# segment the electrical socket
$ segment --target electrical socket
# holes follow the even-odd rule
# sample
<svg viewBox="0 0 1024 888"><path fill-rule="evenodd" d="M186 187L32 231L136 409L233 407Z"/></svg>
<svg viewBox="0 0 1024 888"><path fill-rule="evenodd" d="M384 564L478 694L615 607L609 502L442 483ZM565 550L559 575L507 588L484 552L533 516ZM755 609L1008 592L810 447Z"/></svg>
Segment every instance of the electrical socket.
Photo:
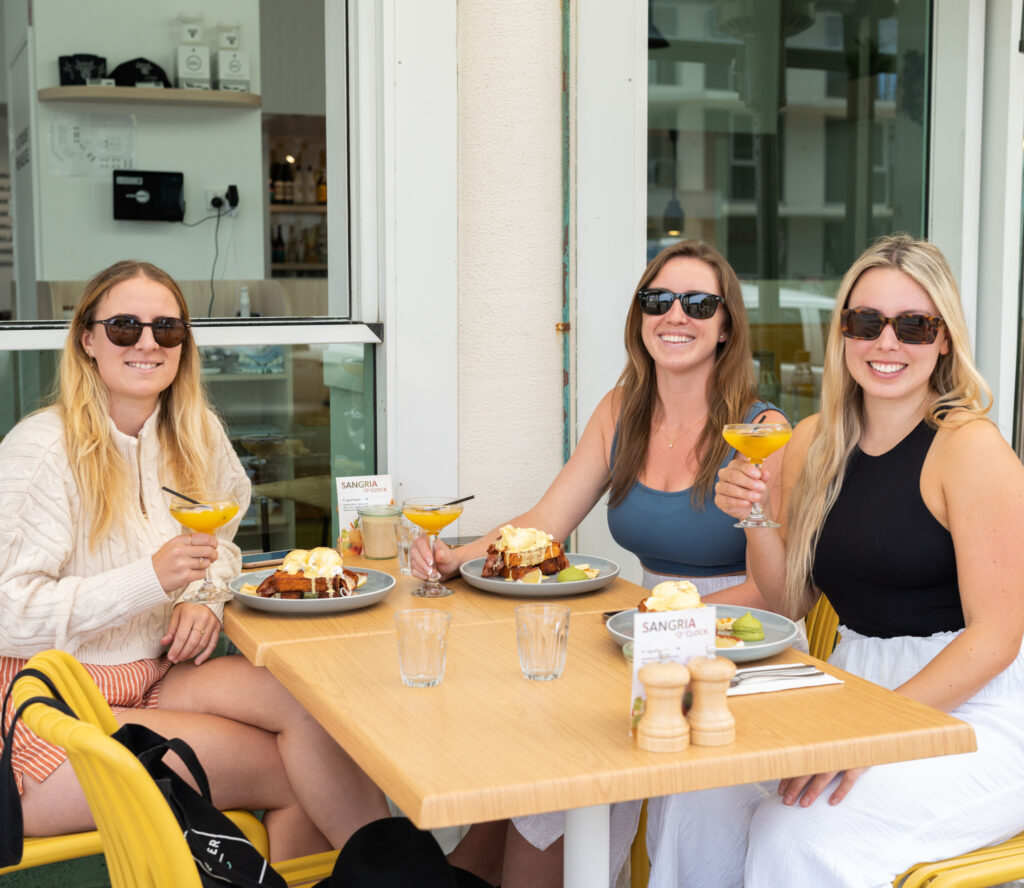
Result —
<svg viewBox="0 0 1024 888"><path fill-rule="evenodd" d="M229 209L228 201L223 190L218 188L205 188L204 193L205 202L204 205L206 209L215 211L219 209L222 212L227 212Z"/></svg>

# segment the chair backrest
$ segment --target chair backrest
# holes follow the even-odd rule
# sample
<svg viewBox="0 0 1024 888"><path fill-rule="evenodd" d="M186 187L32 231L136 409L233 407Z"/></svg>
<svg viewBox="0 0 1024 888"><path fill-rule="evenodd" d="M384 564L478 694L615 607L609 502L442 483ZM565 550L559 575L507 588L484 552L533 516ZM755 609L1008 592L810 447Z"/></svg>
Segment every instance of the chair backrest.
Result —
<svg viewBox="0 0 1024 888"><path fill-rule="evenodd" d="M828 660L834 648L838 638L838 616L826 596L822 594L805 618L810 655L822 660Z"/></svg>
<svg viewBox="0 0 1024 888"><path fill-rule="evenodd" d="M87 671L68 653L49 650L31 658L28 664L50 677L80 719L76 719L44 704L29 705L22 716L29 728L39 736L65 749L97 824L113 888L202 888L193 858L172 811L148 772L129 750L109 735L119 725ZM43 681L29 675L17 681L11 696L16 705L36 696L53 697Z"/></svg>

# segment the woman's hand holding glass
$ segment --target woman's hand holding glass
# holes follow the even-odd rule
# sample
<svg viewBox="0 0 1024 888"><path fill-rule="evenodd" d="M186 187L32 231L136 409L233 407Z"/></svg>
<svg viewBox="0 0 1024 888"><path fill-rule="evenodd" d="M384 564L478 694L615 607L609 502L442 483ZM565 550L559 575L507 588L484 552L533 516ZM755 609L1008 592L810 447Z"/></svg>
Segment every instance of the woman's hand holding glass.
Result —
<svg viewBox="0 0 1024 888"><path fill-rule="evenodd" d="M757 466L745 459L738 457L720 471L715 487L715 505L724 513L740 521L748 518L755 503L759 503L765 508L768 503L768 486L766 482L770 476L768 471L762 466Z"/></svg>
<svg viewBox="0 0 1024 888"><path fill-rule="evenodd" d="M173 537L161 546L152 556L154 570L162 587L168 594L192 582L205 580L207 568L218 558L217 539L213 534L194 532Z"/></svg>
<svg viewBox="0 0 1024 888"><path fill-rule="evenodd" d="M410 548L410 567L412 575L420 579L426 579L430 576L432 565L430 539L425 533L415 538ZM454 550L439 539L436 543L436 568L442 580L446 580L457 574L461 562Z"/></svg>

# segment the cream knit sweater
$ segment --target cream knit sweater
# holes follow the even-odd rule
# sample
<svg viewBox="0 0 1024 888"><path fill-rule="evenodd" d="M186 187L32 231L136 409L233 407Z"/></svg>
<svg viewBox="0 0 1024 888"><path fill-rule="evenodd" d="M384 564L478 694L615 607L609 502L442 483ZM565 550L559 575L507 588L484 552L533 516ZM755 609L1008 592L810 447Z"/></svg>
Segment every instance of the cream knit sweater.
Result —
<svg viewBox="0 0 1024 888"><path fill-rule="evenodd" d="M169 495L161 490L158 430L159 408L146 422L136 439L110 427L114 442L138 481L138 496L125 504L123 527L116 522L108 538L92 549L89 542L90 518L84 514L64 445L62 420L53 407L22 420L0 444L0 655L25 658L51 647L66 650L85 663L113 665L159 656L174 604L189 587L181 587L169 598L156 578L151 555L170 538L183 532L169 514ZM210 460L216 461L215 486L235 493L241 505L237 517L218 531L219 555L210 572L218 586L240 572L240 550L231 540L249 504L250 484L225 434L211 444ZM220 618L224 605L210 605Z"/></svg>

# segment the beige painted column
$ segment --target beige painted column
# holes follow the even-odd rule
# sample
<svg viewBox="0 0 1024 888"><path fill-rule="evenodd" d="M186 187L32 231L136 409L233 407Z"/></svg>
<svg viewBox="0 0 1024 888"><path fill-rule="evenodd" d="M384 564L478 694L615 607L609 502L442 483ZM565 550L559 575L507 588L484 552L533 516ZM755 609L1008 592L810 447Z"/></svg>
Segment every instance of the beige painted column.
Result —
<svg viewBox="0 0 1024 888"><path fill-rule="evenodd" d="M459 147L458 262L459 491L477 496L461 518L461 534L481 533L533 505L562 466L562 341L554 326L561 321L563 291L562 268L562 6L549 0L506 0L458 3L458 143Z"/></svg>

